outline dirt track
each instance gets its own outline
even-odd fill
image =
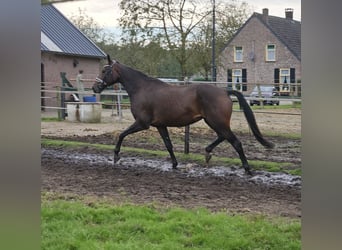
[[[211,175],[197,176],[189,176],[183,171],[162,171],[156,168],[150,168],[140,164],[131,164],[127,165],[119,164],[114,167],[112,161],[112,151],[104,151],[86,147],[79,149],[66,149],[58,146],[57,148],[42,148],[42,190],[75,195],[90,195],[113,200],[114,202],[153,203],[158,205],[192,207],[206,207],[214,211],[224,211],[244,213],[258,213],[273,216],[283,216],[295,218],[301,216],[300,201],[300,190],[299,186],[283,185],[265,185],[251,181],[247,178],[238,178],[234,176],[215,176]],[[117,135],[123,128],[117,128],[111,124],[111,129],[102,129],[107,125],[82,124],[63,122],[42,122],[42,137],[84,141],[95,143],[113,144]],[[289,163],[288,168],[300,168],[300,140],[277,137],[267,137],[278,145],[275,150],[268,151],[258,145],[248,132],[244,131],[237,133],[245,149],[248,159],[264,160]],[[155,149],[164,149],[162,142],[154,129],[128,136],[122,145]],[[203,152],[205,146],[209,144],[215,137],[209,129],[194,126],[191,130],[190,151],[199,153]],[[171,129],[170,136],[177,152],[183,152],[183,129]],[[231,148],[228,143],[224,143],[212,152],[219,156],[237,157],[235,152]],[[106,157],[109,161],[99,162],[93,160],[81,159],[69,160],[79,153],[100,155]],[[135,157],[144,160],[144,156],[135,156],[123,151],[121,157]],[[66,157],[59,157],[56,152],[59,152]],[[84,127],[77,134],[77,127]],[[289,124],[287,131],[292,128]]]

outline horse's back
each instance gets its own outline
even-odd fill
[[[205,103],[211,104],[211,106],[214,105],[221,105],[221,103],[225,105],[230,105],[232,102],[225,89],[221,88],[208,84],[200,84],[202,85],[197,85],[197,95],[200,100]]]
[[[200,85],[197,90],[198,99],[202,109],[202,116],[211,127],[218,126],[220,127],[223,126],[225,127],[230,126],[230,118],[231,118],[233,102],[232,101],[225,90],[223,88],[219,88],[208,84],[209,85]]]

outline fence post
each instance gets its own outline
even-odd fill
[[[260,84],[257,84],[258,94],[260,102],[261,109],[262,108],[264,108],[263,99],[262,95],[261,90]]]
[[[66,109],[65,100],[65,94],[66,93],[62,92],[66,90],[65,85],[63,82],[61,89],[62,93],[61,91],[61,119],[63,119],[64,120],[66,116],[66,112],[65,107]]]
[[[121,99],[122,95],[121,97],[121,85],[119,82],[118,86],[119,84],[119,89],[118,89],[119,91],[117,97],[117,111],[119,118],[120,121],[122,118],[122,112]]]
[[[61,107],[62,106],[61,103],[61,88],[60,86],[56,86],[57,93],[56,94],[57,106]],[[62,118],[62,114],[61,109],[57,109],[58,119],[61,120]]]
[[[69,87],[71,90],[73,87],[73,86],[70,82],[66,77],[66,73],[64,72],[60,72],[60,76],[62,80],[62,87],[59,89],[61,90],[60,97],[60,106],[61,108],[59,112],[58,113],[58,118],[64,120],[66,116],[66,112],[65,107],[66,109],[65,102],[65,93],[62,91],[64,91]]]
[[[190,125],[186,125],[185,127],[184,144],[184,152],[185,154],[189,154],[189,148],[190,132]],[[185,85],[189,85],[189,83],[187,77],[185,77],[184,82]]]

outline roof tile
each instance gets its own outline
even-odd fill
[[[78,29],[62,14],[52,5],[48,4],[49,5],[41,5],[41,30],[42,34],[41,39],[41,50],[73,55],[104,58],[106,55],[96,44],[87,37]]]
[[[298,21],[292,19],[288,19],[274,16],[268,16],[268,22],[266,23],[263,18],[263,15],[258,13],[254,13],[254,17],[255,16],[262,22],[277,36],[280,41],[284,43],[299,60],[301,60],[301,23]]]

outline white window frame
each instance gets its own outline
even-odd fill
[[[290,84],[290,68],[280,68],[279,71],[279,83],[283,84],[285,83],[285,79],[286,79],[286,83],[289,84]],[[287,73],[284,72],[287,71]]]
[[[279,71],[279,82],[282,90],[289,90],[290,82],[290,68],[280,68]],[[285,80],[286,78],[286,82],[285,84]]]
[[[274,44],[267,44],[266,47],[266,61],[276,61],[276,45]],[[273,49],[269,48],[269,46],[273,46]],[[272,56],[273,54],[273,58]]]
[[[242,85],[242,69],[232,69],[232,79],[233,89],[236,90],[240,90]],[[239,86],[236,85],[239,84]]]
[[[241,46],[234,46],[234,62],[243,62],[243,47]]]
[[[235,83],[242,83],[242,69],[232,69],[232,82]],[[240,81],[237,81],[238,80]]]

